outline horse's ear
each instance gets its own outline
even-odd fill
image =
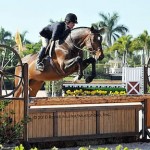
[[[104,34],[106,30],[104,27],[100,29],[99,28],[99,33],[102,34]]]
[[[94,26],[91,26],[91,31],[94,31],[95,30]]]

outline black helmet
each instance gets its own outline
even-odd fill
[[[65,18],[65,21],[69,22],[78,23],[77,20],[77,16],[76,15],[72,13],[68,13]]]

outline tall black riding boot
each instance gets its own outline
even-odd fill
[[[36,67],[37,70],[42,71],[44,70],[43,58],[45,57],[45,53],[46,49],[45,47],[42,47],[39,53]]]

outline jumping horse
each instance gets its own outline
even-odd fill
[[[96,69],[95,65],[97,60],[101,60],[105,57],[104,56],[102,48],[102,36],[99,34],[101,33],[103,29],[97,30],[92,27],[79,27],[73,29],[63,42],[59,41],[56,41],[55,45],[55,49],[53,51],[52,58],[47,57],[44,61],[44,64],[45,68],[43,72],[36,70],[36,63],[38,54],[32,54],[25,56],[22,60],[23,63],[28,63],[29,85],[29,96],[31,97],[35,97],[37,93],[40,89],[45,81],[49,81],[58,80],[70,75],[76,72],[78,72],[78,76],[74,78],[79,80],[82,78],[83,74],[83,70],[90,64],[92,64],[92,72],[90,76],[89,76],[85,79],[86,83],[89,83],[95,78],[96,74]],[[15,93],[14,97],[19,97],[22,91],[22,87],[21,85]],[[91,54],[89,58],[84,59],[83,54],[83,50],[86,50]],[[16,75],[20,75],[20,67],[18,66],[15,71]],[[18,83],[18,78],[16,78],[15,81],[15,85],[19,84]]]

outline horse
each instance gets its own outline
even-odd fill
[[[37,93],[41,88],[43,85],[45,81],[51,81],[63,79],[63,78],[68,76],[76,72],[79,74],[75,77],[75,80],[79,80],[82,78],[84,69],[91,64],[92,64],[92,73],[87,78],[86,76],[85,82],[88,83],[92,82],[96,75],[96,61],[101,60],[105,57],[104,56],[102,48],[102,36],[99,34],[104,30],[102,29],[98,30],[93,27],[80,27],[72,29],[68,36],[63,40],[65,41],[59,41],[59,40],[55,42],[55,47],[52,53],[52,58],[46,57],[43,62],[45,67],[43,72],[36,70],[36,66],[37,58],[38,54],[30,54],[22,58],[22,62],[28,64],[28,68],[29,88],[29,97],[35,97]],[[14,97],[19,97],[24,87],[20,86],[16,92],[15,91]],[[86,50],[91,54],[89,58],[84,59],[83,54],[83,50]],[[20,67],[18,66],[15,70],[15,74],[18,75],[20,74]],[[18,82],[18,78],[16,78],[15,81],[15,86],[17,86]]]

